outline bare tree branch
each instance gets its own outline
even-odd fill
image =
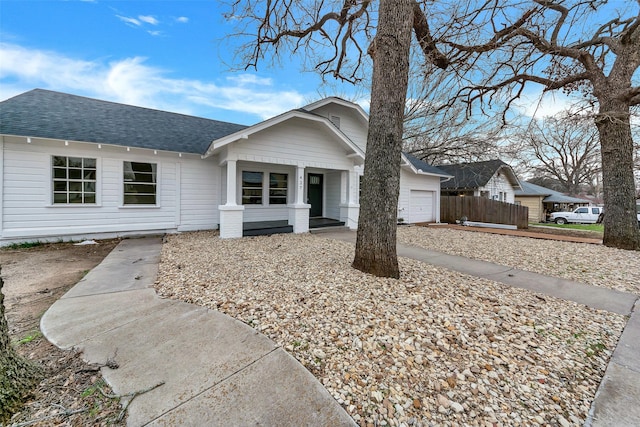
[[[413,29],[419,44],[426,58],[441,69],[446,69],[449,64],[448,58],[442,53],[438,49],[431,35],[426,17],[423,11],[417,1],[414,1],[413,6]]]

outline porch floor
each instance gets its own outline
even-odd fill
[[[293,233],[293,226],[288,224],[288,220],[277,220],[275,221],[267,221],[247,222],[243,223],[243,236],[251,236],[289,233]],[[325,227],[344,226],[344,222],[330,218],[318,217],[309,219],[309,228],[312,229]]]

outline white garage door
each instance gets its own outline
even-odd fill
[[[410,190],[410,202],[408,223],[431,222],[435,221],[435,218],[433,206],[434,200],[434,191]]]

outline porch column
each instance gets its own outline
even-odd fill
[[[343,171],[341,174],[341,193],[340,216],[340,220],[350,229],[357,229],[359,210],[359,203],[358,188],[359,176],[357,172],[353,171]]]
[[[226,169],[226,191],[226,204],[218,206],[220,217],[220,238],[240,238],[243,234],[243,216],[244,206],[236,204],[237,180],[237,175],[236,160],[227,160]]]
[[[305,182],[304,175],[304,166],[298,166],[296,169],[294,191],[294,203],[289,205],[288,204],[289,216],[288,224],[293,225],[293,233],[305,233],[309,231],[309,212],[311,205],[304,203],[304,186]]]

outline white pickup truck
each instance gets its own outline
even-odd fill
[[[575,223],[596,223],[600,214],[604,212],[604,207],[598,207],[590,206],[588,207],[580,207],[571,212],[557,212],[551,213],[550,220],[558,224]]]

